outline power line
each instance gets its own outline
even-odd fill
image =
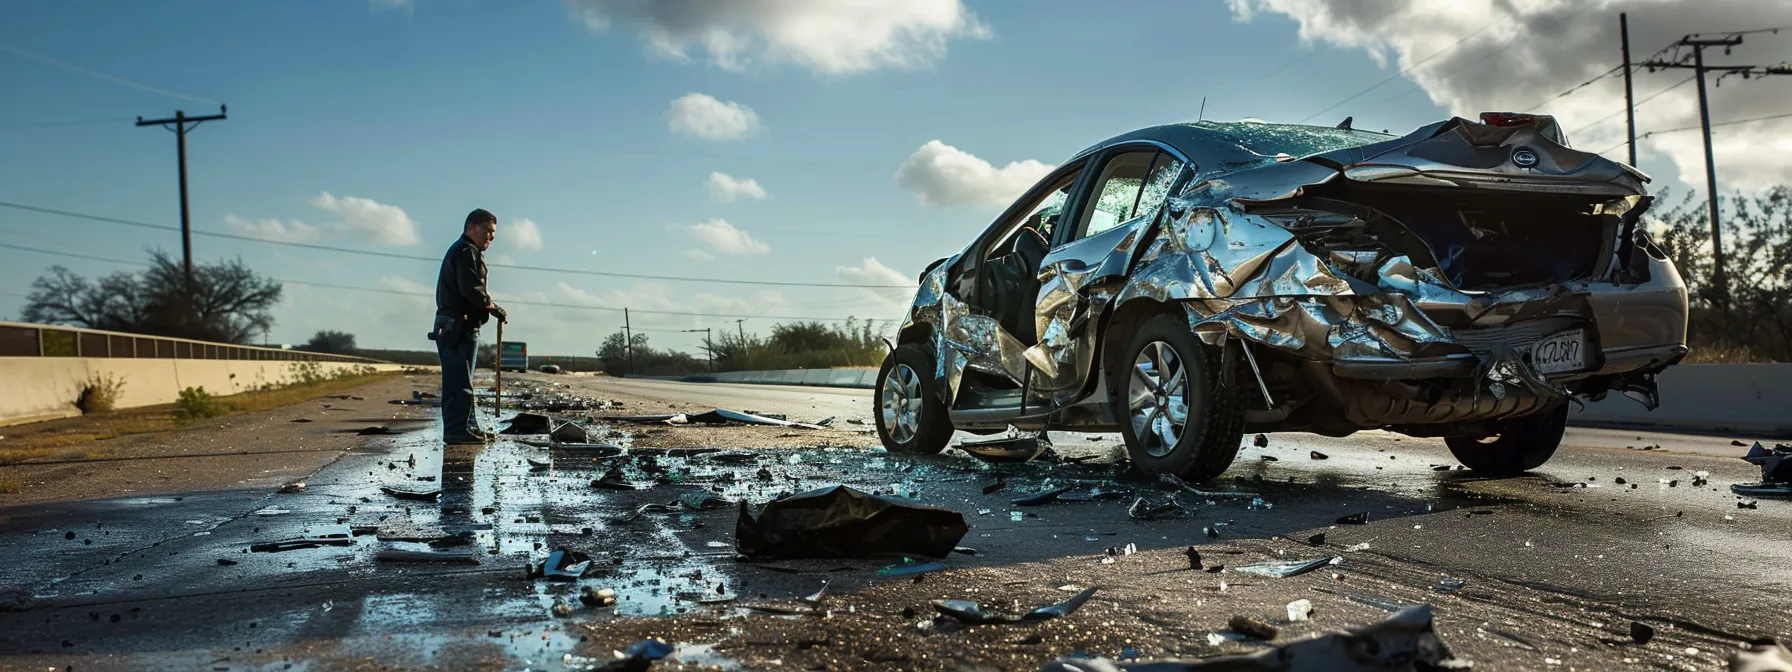
[[[494,268],[634,279],[760,286],[880,289],[913,289],[913,286],[842,283],[827,283],[747,280],[737,279],[639,274],[545,267],[525,266],[493,263],[487,265]],[[278,241],[213,231],[192,231],[193,235],[348,254],[439,263],[441,259],[423,256],[286,241]],[[6,201],[0,201],[0,207],[128,226],[178,232],[180,227],[89,214]]]
[[[1572,94],[1598,81],[1610,76],[1623,70],[1625,66],[1619,65],[1592,78],[1578,84],[1566,90],[1559,94],[1527,108],[1523,111],[1529,112],[1537,109],[1554,101]]]
[[[148,85],[92,70],[70,63],[22,49],[8,44],[0,43],[0,49],[23,57],[113,83],[132,88],[190,101],[212,104],[220,104],[219,101],[172,91]]]
[[[752,315],[642,309],[629,308],[633,312],[645,314],[688,317],[759,319],[782,320],[844,322],[855,318],[819,317],[772,315]],[[419,292],[275,278],[270,279],[285,284],[415,297],[434,298],[434,293]],[[0,247],[26,252],[141,267],[150,267],[148,263],[92,255],[31,247],[0,242]],[[616,312],[623,312],[625,308],[519,300],[506,300],[504,304]]]
[[[1677,83],[1659,91],[1641,100],[1637,101],[1634,107],[1639,107],[1648,102],[1668,92],[1693,81],[1694,77],[1689,77]],[[1626,111],[1622,109],[1607,116],[1573,130],[1568,135],[1573,135],[1603,123],[1624,113]]]
[[[132,121],[132,118],[120,117],[115,118],[87,120],[42,122],[0,122],[0,128],[32,128],[93,125],[108,125]]]
[[[1712,128],[1761,121],[1792,117],[1792,112],[1722,122],[1711,124]],[[1701,129],[1699,125],[1681,127],[1647,132],[1641,135],[1636,139],[1641,140],[1654,135],[1681,132]],[[1621,142],[1598,153],[1602,154],[1625,144]]]
[[[1500,20],[1486,25],[1449,46],[1406,68],[1356,93],[1349,97],[1308,116],[1296,123],[1304,123],[1308,121],[1358,98],[1386,84],[1407,74],[1442,55],[1458,48],[1483,32],[1510,19],[1509,15]]]

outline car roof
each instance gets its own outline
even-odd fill
[[[1078,153],[1070,160],[1075,160],[1114,145],[1131,142],[1146,141],[1167,145],[1197,164],[1201,173],[1230,172],[1273,162],[1278,154],[1300,157],[1396,139],[1394,135],[1333,127],[1293,124],[1276,124],[1247,119],[1235,122],[1200,121],[1152,126],[1110,138]]]

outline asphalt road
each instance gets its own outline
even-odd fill
[[[764,427],[664,428],[593,422],[597,440],[641,446],[622,459],[508,441],[444,454],[430,430],[367,438],[310,477],[302,492],[279,494],[271,486],[0,508],[0,630],[0,666],[94,669],[339,669],[370,665],[456,669],[582,669],[585,660],[652,634],[675,642],[690,669],[1037,669],[1040,661],[1074,653],[1190,657],[1263,648],[1225,633],[1230,615],[1255,614],[1283,625],[1282,641],[1386,618],[1389,605],[1431,603],[1444,641],[1478,669],[1721,669],[1728,654],[1749,637],[1792,634],[1792,503],[1765,501],[1743,510],[1727,487],[1759,476],[1726,437],[1574,429],[1552,462],[1526,477],[1490,481],[1456,469],[1440,442],[1371,432],[1344,439],[1273,434],[1266,449],[1247,445],[1233,469],[1207,489],[1244,496],[1200,497],[1125,478],[1114,435],[1053,434],[1058,453],[1091,463],[987,466],[956,452],[914,459],[869,450],[870,391],[677,383],[528,375],[513,384],[626,401],[628,414],[721,407],[837,421],[824,432]],[[924,581],[886,580],[877,573],[890,559],[768,564],[733,560],[734,510],[629,513],[702,491],[761,504],[778,494],[838,483],[881,494],[900,493],[965,514],[975,555],[954,555]],[[1081,612],[1025,629],[987,626],[951,633],[928,626],[929,599],[968,598],[1018,611],[1065,598],[1076,585],[1102,588]],[[1056,485],[1121,489],[1159,501],[1175,493],[1188,514],[1171,520],[1131,521],[1126,500],[1018,507],[1011,499]],[[524,567],[560,545],[591,554],[597,566],[580,585],[617,589],[616,609],[579,608],[574,585],[527,579]],[[391,540],[439,529],[473,531],[472,564],[380,562],[378,551],[429,547]],[[1193,545],[1214,565],[1339,556],[1337,566],[1289,579],[1187,571],[1183,548]],[[252,544],[342,529],[360,528],[347,545],[251,553]],[[450,512],[441,504],[394,499],[379,488],[394,484],[443,487]],[[618,464],[638,491],[594,490],[588,482]],[[1288,623],[1282,605],[1299,597],[1314,601],[1313,622]],[[729,460],[665,448],[764,448]],[[800,597],[825,584],[827,610],[812,614]],[[1659,633],[1647,646],[1628,642],[1633,620]],[[1334,518],[1367,512],[1368,525],[1334,525]],[[551,613],[556,600],[578,607],[564,618]],[[1131,543],[1137,554],[1105,554]]]

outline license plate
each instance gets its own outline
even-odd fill
[[[1546,374],[1581,371],[1586,368],[1586,341],[1584,329],[1572,329],[1549,335],[1538,341],[1531,349],[1532,361],[1538,372]]]

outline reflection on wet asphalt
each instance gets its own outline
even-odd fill
[[[1201,489],[1250,497],[1203,497],[1127,473],[1112,435],[1053,434],[1056,453],[1080,463],[988,465],[956,452],[918,458],[845,447],[787,449],[651,448],[630,445],[636,427],[593,424],[592,442],[621,445],[625,453],[531,445],[526,437],[502,437],[492,445],[442,449],[434,426],[390,437],[372,436],[288,495],[244,490],[36,506],[0,515],[8,555],[39,560],[0,565],[0,584],[16,588],[0,618],[0,655],[90,653],[138,655],[158,666],[221,665],[226,669],[305,669],[306,661],[369,657],[400,666],[457,665],[473,659],[558,670],[584,633],[568,623],[620,617],[776,613],[826,582],[831,593],[881,583],[876,571],[901,559],[738,563],[733,550],[734,510],[693,507],[706,494],[758,505],[782,495],[837,484],[956,509],[972,526],[960,544],[977,550],[943,560],[951,568],[1002,568],[1082,557],[1096,563],[1107,548],[1134,544],[1140,553],[1327,533],[1325,550],[1373,578],[1430,587],[1444,574],[1468,578],[1468,595],[1487,585],[1517,586],[1548,599],[1582,601],[1634,614],[1673,615],[1719,639],[1788,630],[1791,592],[1785,509],[1736,510],[1726,484],[1750,479],[1754,468],[1738,460],[1617,448],[1568,448],[1536,475],[1493,482],[1457,469],[1437,442],[1370,433],[1347,439],[1275,434],[1264,448],[1246,445],[1232,471]],[[859,394],[752,391],[759,411],[788,413],[795,420],[868,417],[869,403]],[[1063,486],[1120,490],[1158,502],[1174,498],[1184,512],[1162,520],[1136,521],[1126,515],[1133,498],[1019,507],[1013,499]],[[561,546],[591,555],[594,568],[576,583],[526,579],[527,569]],[[250,554],[251,544],[332,533],[350,530],[352,544]],[[470,553],[479,564],[378,562],[374,555],[385,549]],[[642,380],[614,383],[627,394],[743,395],[728,386],[656,387]],[[586,607],[578,599],[584,587],[615,589],[614,608]],[[395,499],[382,486],[442,489],[436,502]],[[728,663],[729,655],[683,640],[687,662]],[[590,482],[614,471],[636,490],[596,489]],[[1694,468],[1711,471],[1711,485],[1695,489],[1686,476]],[[1337,526],[1336,518],[1366,511],[1368,526]],[[570,619],[554,615],[556,604],[572,607]]]

